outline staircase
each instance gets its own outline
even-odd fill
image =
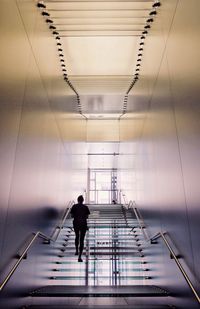
[[[30,292],[29,303],[24,308],[46,309],[44,308],[59,309],[91,308],[98,309],[116,309],[143,308],[147,309],[156,308],[176,308],[168,305],[169,293],[161,288],[153,285],[153,280],[146,256],[145,251],[146,244],[137,222],[131,210],[127,210],[121,205],[89,205],[91,214],[88,220],[89,231],[87,232],[85,240],[85,247],[83,257],[83,263],[78,263],[75,254],[74,240],[75,236],[72,227],[72,219],[68,218],[58,240],[58,245],[54,248],[56,256],[52,262],[52,269],[49,273],[49,285],[40,287]]]

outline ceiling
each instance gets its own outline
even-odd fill
[[[156,10],[157,1],[149,0],[106,0],[46,0],[44,1],[38,1],[38,6],[42,13],[58,45],[59,51],[60,62],[62,66],[64,79],[72,89],[76,95],[80,113],[84,113],[88,117],[97,114],[110,114],[118,116],[122,113],[125,113],[127,108],[127,96],[130,90],[134,85],[139,77],[140,62],[142,61],[142,55],[139,49],[143,47],[144,40],[147,34],[143,34],[147,27],[150,27],[151,12]]]

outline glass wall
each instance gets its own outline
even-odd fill
[[[90,169],[89,172],[89,203],[92,204],[106,204],[117,203],[118,198],[117,179],[117,170],[115,169]]]

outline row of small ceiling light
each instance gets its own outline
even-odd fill
[[[144,40],[145,40],[148,33],[148,31],[151,27],[151,23],[152,24],[154,20],[153,18],[156,14],[157,16],[157,9],[161,6],[161,2],[157,0],[153,3],[152,8],[152,9],[150,12],[147,21],[146,19],[146,24],[144,27],[144,29],[140,38],[139,49],[138,57],[136,66],[135,71],[134,77],[124,97],[123,108],[123,114],[125,114],[127,110],[128,97],[129,93],[135,84],[139,79],[140,70],[142,58],[142,53],[144,49]]]
[[[59,33],[55,26],[53,25],[53,21],[43,1],[39,1],[38,3],[37,1],[37,6],[41,11],[41,13],[44,18],[46,18],[45,22],[49,25],[49,29],[51,30],[54,37],[56,41],[56,43],[58,47],[59,56],[61,65],[61,68],[63,73],[64,81],[66,82],[76,95],[77,100],[78,108],[79,113],[82,114],[82,109],[80,101],[80,97],[78,93],[72,84],[68,77],[67,73],[66,66],[63,53],[62,45]]]

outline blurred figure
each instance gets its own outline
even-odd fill
[[[80,195],[77,200],[78,202],[78,204],[74,204],[72,207],[71,211],[71,215],[74,219],[73,221],[73,225],[75,233],[75,246],[76,250],[75,255],[78,255],[78,262],[83,262],[82,258],[81,258],[84,246],[84,240],[87,229],[88,231],[87,220],[88,216],[90,213],[88,206],[84,205],[83,203],[84,199],[82,195]]]

